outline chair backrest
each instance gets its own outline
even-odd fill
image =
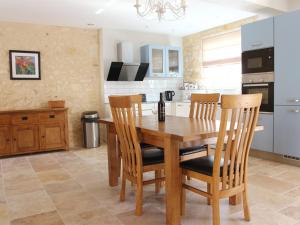
[[[128,175],[135,177],[141,174],[142,166],[142,161],[141,150],[139,141],[136,130],[135,121],[134,111],[133,107],[132,96],[109,96],[109,100],[113,119],[118,139],[119,139],[123,163],[123,168]]]
[[[218,103],[219,102],[220,94],[218,93],[214,93],[212,94],[192,94],[191,97],[191,105],[189,117],[192,118],[215,120],[216,119],[216,115]]]
[[[136,109],[138,112],[138,116],[141,117],[142,117],[142,95],[131,95],[132,106],[134,110],[134,114],[136,117]]]
[[[256,126],[259,114],[259,109],[261,104],[262,94],[250,94],[248,95],[223,95],[221,98],[221,107],[222,111],[221,116],[221,121],[219,133],[216,147],[213,171],[213,178],[216,182],[220,177],[220,173],[222,176],[222,190],[226,190],[238,187],[244,184],[247,178],[247,169],[249,152]],[[221,174],[220,167],[222,158],[223,153],[223,170]],[[230,127],[229,131],[225,131]],[[225,144],[225,150],[224,147],[224,142]]]

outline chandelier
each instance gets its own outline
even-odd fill
[[[184,16],[185,14],[186,9],[187,5],[186,4],[186,0],[136,0],[136,4],[133,6],[136,8],[138,16],[144,17],[155,14],[157,14],[159,22],[163,19],[170,20],[169,16],[167,19],[166,14],[170,15],[171,14],[172,14],[172,19],[177,19]]]

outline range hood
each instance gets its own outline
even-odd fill
[[[149,67],[149,63],[130,63],[116,62],[112,62],[109,71],[107,78],[107,81],[143,81]]]
[[[134,63],[134,59],[133,42],[123,41],[117,44],[117,60],[116,62],[112,62],[109,71],[107,78],[107,81],[143,81],[144,78],[148,70],[149,64],[149,63]]]

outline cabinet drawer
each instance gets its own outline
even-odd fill
[[[12,117],[12,124],[31,124],[38,123],[38,115],[34,113],[32,114],[14,114]]]
[[[56,122],[63,121],[65,120],[65,116],[64,112],[42,112],[44,113],[39,113],[39,118],[40,122]]]
[[[9,115],[7,115],[3,114],[5,115],[0,115],[0,125],[6,125],[10,124],[11,116]]]

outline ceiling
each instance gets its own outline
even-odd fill
[[[158,22],[157,19],[146,19],[138,17],[134,8],[135,0],[0,0],[0,21],[9,21],[52,25],[82,27],[105,28],[131,30],[171,34],[173,35],[182,36],[245,18],[255,15],[253,12],[249,12],[241,8],[229,6],[222,4],[218,4],[217,1],[199,0],[187,0],[188,6],[185,18],[174,21],[166,21]],[[95,25],[89,26],[86,24],[93,24]]]

